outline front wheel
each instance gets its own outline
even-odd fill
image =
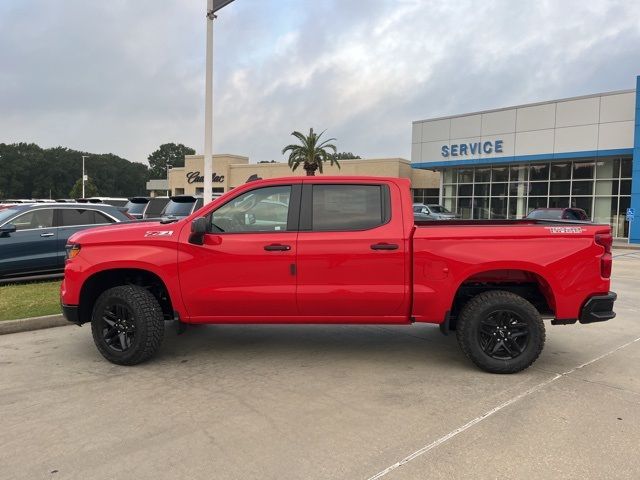
[[[94,306],[92,318],[92,333],[95,345],[103,356],[112,363],[123,365],[134,365],[142,362],[152,357],[158,349],[162,341],[164,333],[164,318],[160,305],[154,296],[144,288],[132,285],[125,285],[112,288],[102,293]]]
[[[543,348],[545,340],[545,328],[540,314],[530,302],[515,294],[505,291],[495,290],[481,293],[470,300],[461,311],[457,323],[457,338],[460,346],[467,357],[483,370],[493,373],[515,373],[525,369],[535,362]]]

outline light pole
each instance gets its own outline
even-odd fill
[[[85,158],[89,157],[84,155],[82,157],[82,198],[85,198],[85,182],[87,179],[87,177],[85,173]]]
[[[206,57],[206,77],[205,106],[205,130],[204,153],[204,203],[206,204],[212,201],[212,176],[213,172],[212,163],[213,119],[213,22],[216,17],[215,13],[235,0],[207,0],[207,14],[206,12],[207,24]]]
[[[169,171],[174,167],[168,162],[167,161],[166,168],[166,175],[167,185],[167,189],[166,193],[168,198],[170,195],[171,191],[169,187]]]

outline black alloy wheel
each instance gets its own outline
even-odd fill
[[[484,319],[480,323],[480,327],[478,331],[480,345],[485,354],[494,359],[505,360],[513,359],[521,355],[528,345],[529,335],[529,326],[516,312],[508,310],[499,310],[491,313]]]
[[[101,319],[102,320],[101,331],[102,337],[106,346],[111,349],[117,352],[124,352],[132,346],[135,340],[136,330],[133,313],[127,305],[115,301],[104,306]]]

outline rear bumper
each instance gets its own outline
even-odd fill
[[[615,317],[616,315],[612,308],[617,297],[616,292],[610,292],[607,294],[590,297],[582,308],[580,315],[579,322],[585,324],[605,321]]]
[[[70,322],[78,325],[82,325],[79,319],[79,309],[77,305],[62,305],[62,312],[65,319]]]

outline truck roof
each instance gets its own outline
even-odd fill
[[[261,183],[285,181],[297,182],[337,182],[341,183],[350,182],[358,182],[360,183],[370,181],[378,182],[381,181],[387,181],[395,183],[399,183],[410,182],[410,180],[405,178],[382,176],[358,176],[352,175],[348,176],[344,175],[317,175],[315,176],[287,176],[256,180],[251,182],[251,185],[255,185],[257,181]]]

